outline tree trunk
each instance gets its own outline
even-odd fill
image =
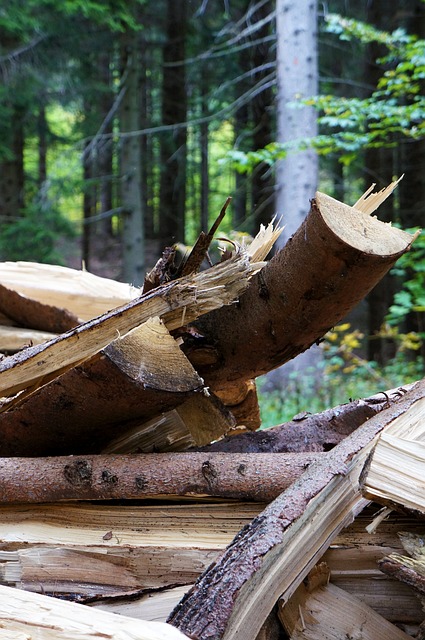
[[[317,4],[315,0],[278,0],[276,5],[277,21],[277,67],[278,89],[278,142],[284,144],[296,144],[300,139],[314,137],[317,133],[317,111],[312,107],[300,107],[300,100],[317,95],[318,90],[317,31]],[[277,163],[277,213],[282,216],[285,229],[280,241],[280,247],[294,233],[304,219],[306,211],[305,205],[314,195],[317,186],[318,174],[318,160],[316,152],[312,149],[302,151],[288,151],[287,157]]]
[[[184,242],[185,230],[186,172],[186,148],[187,132],[185,126],[175,127],[172,131],[161,134],[161,169],[160,192],[160,235],[162,244],[168,246],[172,245],[177,242]],[[167,0],[167,30],[163,53],[162,117],[162,124],[170,126],[186,122],[187,116],[187,100],[185,58],[187,6],[186,0]]]
[[[24,130],[23,125],[26,109],[14,105],[10,105],[10,123],[8,129],[4,134],[3,144],[8,146],[10,157],[0,160],[0,210],[3,222],[7,221],[8,218],[12,220],[22,214],[22,210],[25,204],[24,199]]]
[[[121,104],[120,121],[121,143],[121,200],[124,211],[122,215],[123,223],[122,230],[123,252],[123,279],[137,286],[143,283],[145,275],[144,213],[142,200],[140,192],[141,176],[141,162],[139,138],[137,134],[140,122],[140,45],[137,32],[127,31],[122,38],[122,47],[123,65],[125,80],[125,94]]]

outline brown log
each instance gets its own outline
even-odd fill
[[[340,443],[321,460],[309,466],[307,471],[245,528],[239,534],[212,567],[203,574],[170,616],[169,621],[192,638],[203,640],[210,638],[232,640],[236,637],[253,640],[280,594],[287,601],[335,536],[368,504],[361,496],[359,478],[366,459],[380,431],[409,410],[413,403],[425,395],[425,379],[415,386],[397,403],[372,418]]]
[[[397,579],[413,588],[421,594],[425,596],[425,575],[423,574],[424,566],[424,562],[415,561],[405,556],[400,556],[395,553],[378,561],[378,566],[382,572],[392,577]],[[417,570],[415,566],[415,562],[418,563],[420,571]]]
[[[203,447],[196,448],[196,451],[213,452],[251,453],[315,452],[328,451],[356,429],[368,419],[398,401],[402,396],[412,385],[382,392],[368,398],[356,400],[335,407],[316,414],[303,413],[296,416],[289,422],[257,432],[230,436]]]
[[[29,298],[20,294],[19,293],[0,284],[0,312],[4,314],[18,325],[24,327],[51,333],[62,333],[78,325],[80,321],[76,315],[65,309],[46,304]]]
[[[408,250],[415,237],[318,192],[306,220],[286,245],[252,280],[248,289],[235,306],[208,314],[194,322],[196,333],[186,336],[185,347],[187,355],[206,382],[216,392],[235,382],[254,378],[279,366],[307,349],[322,338],[328,330],[340,321],[380,280],[400,256]]]
[[[161,454],[79,456],[31,458],[0,458],[0,503],[13,503],[22,502],[33,503],[69,500],[98,500],[155,498],[175,496],[199,497],[210,496],[265,502],[270,502],[303,473],[307,466],[325,454],[237,454],[215,453],[207,455],[202,453],[167,453]]]

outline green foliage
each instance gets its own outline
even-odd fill
[[[364,347],[365,335],[357,329],[352,329],[349,322],[336,327],[327,334],[322,344],[324,357],[320,370],[307,370],[301,375],[296,373],[290,377],[283,391],[264,392],[260,381],[259,394],[262,422],[262,428],[270,427],[289,420],[299,412],[317,413],[335,405],[346,403],[352,399],[366,397],[379,391],[404,385],[421,378],[425,373],[425,364],[422,358],[414,357],[422,345],[421,337],[413,332],[402,334],[396,327],[384,326],[379,337],[389,339],[395,346],[395,357],[387,364],[381,367],[375,361],[368,361],[360,355]]]
[[[393,326],[398,324],[407,317],[411,313],[425,314],[425,235],[422,231],[413,244],[411,250],[402,256],[392,270],[393,275],[400,277],[404,281],[403,289],[395,294],[393,303],[389,310],[387,317],[387,322]],[[411,228],[411,232],[417,231]],[[422,337],[425,338],[425,332]]]
[[[26,208],[22,213],[22,217],[1,226],[0,235],[0,259],[13,261],[22,260],[34,261],[44,263],[54,263],[59,264],[63,263],[60,253],[56,248],[59,239],[64,236],[69,238],[74,235],[74,230],[71,224],[49,203],[45,202],[35,202]]]

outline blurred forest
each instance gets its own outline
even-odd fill
[[[317,188],[351,205],[374,181],[379,189],[405,173],[396,193],[379,210],[379,218],[407,228],[423,226],[425,202],[425,96],[425,3],[421,0],[332,0],[320,4],[312,0],[77,0],[3,0],[0,15],[0,260],[30,260],[85,267],[95,273],[139,284],[167,245],[193,243],[198,233],[213,222],[228,195],[234,198],[222,231],[252,234],[278,212],[290,233],[298,226]],[[409,255],[370,295],[362,311],[361,330],[367,337],[364,358],[382,367],[401,351],[410,353],[416,368],[423,367],[425,246],[422,235]],[[353,365],[360,334],[348,328],[327,345],[342,370]]]

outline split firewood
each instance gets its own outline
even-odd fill
[[[106,278],[100,277],[83,270],[77,270],[61,266],[20,261],[18,262],[6,262],[0,263],[0,283],[6,287],[12,289],[29,298],[54,307],[66,309],[77,317],[85,321],[94,318],[115,308],[123,305],[140,296],[140,290],[128,284]]]
[[[228,503],[201,503],[148,505],[132,504],[127,506],[114,504],[68,503],[28,505],[0,505],[0,573],[1,583],[21,589],[59,596],[72,600],[85,601],[115,597],[134,597],[142,593],[175,586],[192,584],[226,546],[241,528],[249,523],[265,507],[259,503],[234,502]]]
[[[423,535],[418,535],[413,533],[403,532],[399,534],[403,546],[410,556],[394,553],[379,560],[378,564],[381,571],[390,576],[397,579],[413,588],[421,595],[425,595],[425,544]]]
[[[280,602],[279,617],[290,640],[340,640],[344,638],[355,638],[360,632],[362,640],[408,640],[410,636],[386,620],[361,601],[343,590],[329,583],[330,572],[324,563],[320,563],[309,575],[305,584],[301,584],[288,602]]]
[[[168,624],[159,622],[147,622],[89,608],[79,604],[66,602],[52,597],[20,591],[12,588],[0,585],[0,628],[9,634],[3,637],[17,640],[35,638],[39,640],[92,640],[97,637],[107,638],[111,640],[124,640],[131,637],[137,640],[183,640],[187,637]]]
[[[343,318],[381,279],[401,255],[407,251],[416,237],[380,221],[355,208],[347,206],[322,193],[318,193],[312,202],[310,212],[297,232],[252,280],[249,287],[234,307],[207,314],[193,323],[193,330],[185,338],[185,350],[189,358],[206,382],[216,393],[237,382],[255,378],[288,361],[322,339],[326,332]]]
[[[238,454],[212,453],[208,455],[201,453],[163,453],[159,454],[84,456],[29,458],[0,458],[0,503],[33,502],[52,502],[64,500],[98,500],[154,498],[177,496],[198,497],[211,496],[263,502],[269,502],[275,498],[304,472],[307,466],[325,455],[316,453],[278,454]]]
[[[297,415],[289,422],[253,433],[243,433],[223,438],[218,441],[203,447],[198,447],[195,451],[212,452],[247,453],[313,452],[328,451],[367,420],[384,409],[398,401],[413,385],[406,385],[405,387],[382,392],[364,399],[354,400],[316,414],[302,413]]]
[[[425,379],[415,385],[401,400],[372,418],[341,442],[321,460],[310,465],[306,472],[239,533],[213,566],[202,575],[170,616],[169,621],[191,637],[206,640],[210,638],[230,640],[237,637],[253,640],[280,595],[286,602],[335,537],[368,503],[361,495],[359,479],[364,464],[381,430],[409,411],[416,401],[425,396]]]
[[[363,489],[364,495],[382,504],[393,506],[400,505],[405,508],[420,512],[425,514],[425,398],[420,398],[409,413],[409,418],[404,421],[400,420],[382,433],[365,468],[363,478]]]

